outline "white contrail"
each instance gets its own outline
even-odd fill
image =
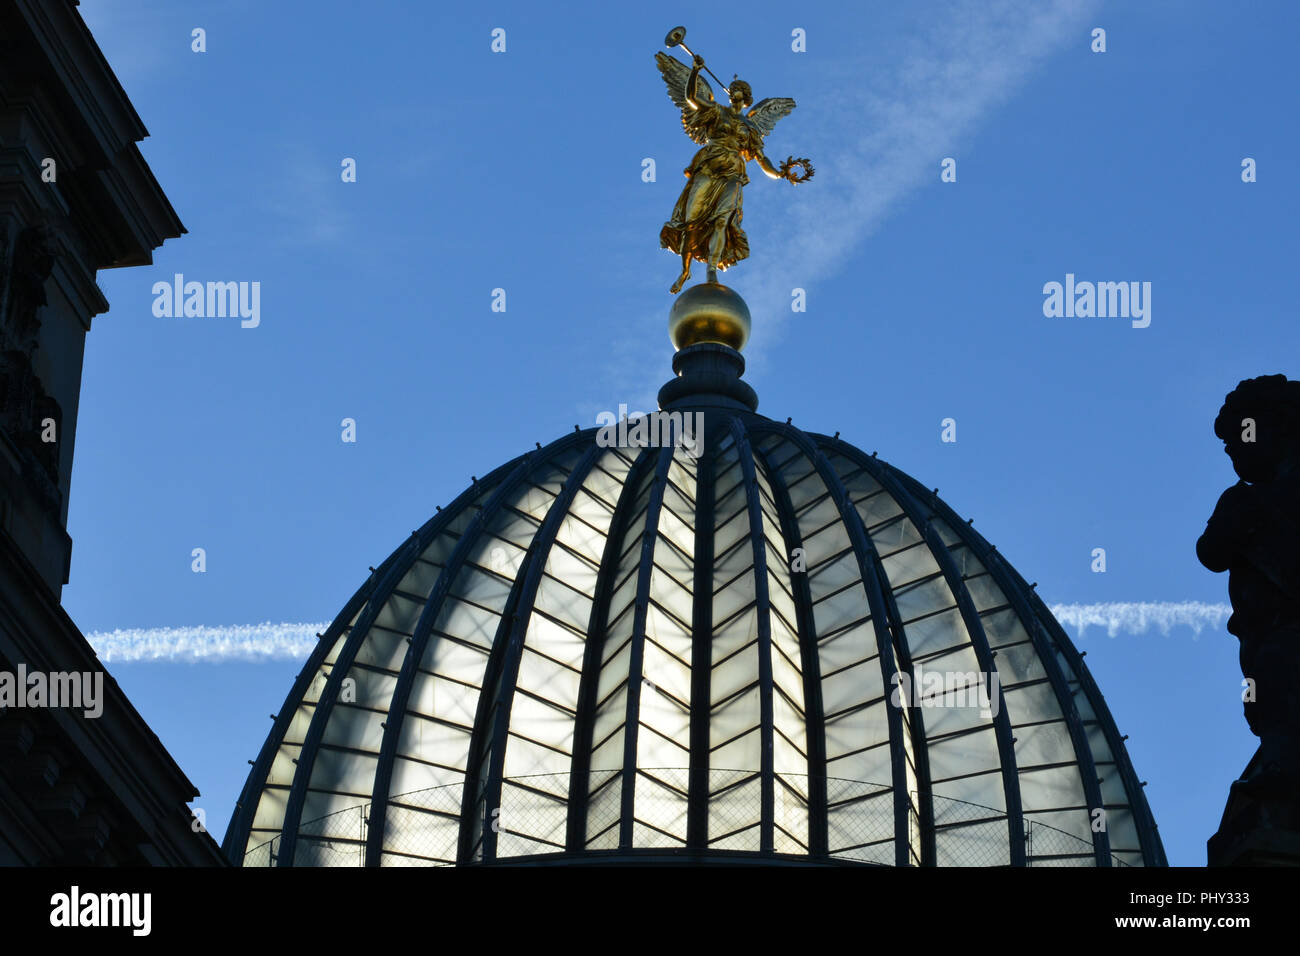
[[[103,661],[123,663],[146,661],[186,662],[261,661],[282,659],[303,660],[317,643],[316,634],[326,631],[327,623],[266,623],[255,625],[169,627],[122,629],[90,633],[86,637]],[[1111,638],[1121,634],[1142,634],[1155,629],[1166,635],[1174,628],[1186,627],[1199,635],[1203,630],[1221,628],[1232,610],[1229,605],[1198,602],[1120,602],[1092,604],[1059,604],[1051,606],[1052,614],[1079,637],[1089,627],[1104,627]]]
[[[1112,602],[1093,604],[1059,604],[1051,606],[1050,610],[1060,623],[1072,629],[1076,636],[1082,636],[1088,627],[1104,627],[1111,638],[1121,634],[1143,634],[1154,628],[1166,635],[1175,627],[1187,627],[1196,635],[1207,629],[1220,629],[1232,612],[1231,605],[1196,602]]]
[[[104,662],[166,661],[173,662],[265,661],[279,659],[303,660],[317,643],[316,633],[326,631],[327,623],[266,623],[256,625],[202,626],[118,629],[91,633],[86,638]]]

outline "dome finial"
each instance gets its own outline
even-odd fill
[[[679,350],[695,344],[710,343],[725,345],[738,351],[742,350],[750,334],[751,322],[749,310],[742,297],[731,288],[716,282],[710,269],[710,281],[691,286],[675,300],[669,315],[669,333],[674,346]]]

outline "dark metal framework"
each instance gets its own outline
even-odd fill
[[[939,865],[1165,865],[1164,850],[1120,735],[1082,659],[1042,601],[971,526],[909,476],[843,442],[748,413],[713,409],[701,458],[688,459],[680,449],[600,447],[594,430],[574,433],[507,464],[476,483],[399,547],[345,605],[300,673],[248,778],[222,847],[232,861],[281,865],[479,864],[671,859]],[[962,680],[998,678],[993,698],[972,702]]]

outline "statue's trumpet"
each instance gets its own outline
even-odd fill
[[[687,29],[683,26],[677,26],[668,33],[665,39],[665,46],[669,48],[679,46],[689,55],[693,58],[697,56],[683,42]],[[714,74],[712,70],[705,66],[702,68],[719,83],[723,89],[729,91],[730,86]]]

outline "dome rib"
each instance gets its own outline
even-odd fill
[[[414,630],[409,651],[404,657],[391,700],[377,765],[366,850],[366,865],[377,866],[381,863],[393,766],[416,672],[423,657],[434,624],[443,607],[448,593],[486,525],[500,510],[507,497],[517,489],[528,473],[530,463],[526,455],[497,487],[463,533],[434,585]]]
[[[896,823],[897,853],[905,856],[908,864],[915,858],[923,864],[934,855],[933,809],[931,779],[929,769],[925,711],[921,708],[899,709],[891,705],[890,710],[899,710],[902,729],[900,734],[901,772],[895,769],[891,784],[906,805],[906,826]],[[887,695],[894,694],[895,674],[904,674],[911,679],[914,673],[914,664],[908,638],[908,629],[897,603],[882,557],[869,528],[856,506],[848,486],[843,484],[845,501],[866,542],[866,559],[870,564],[870,573],[883,607],[882,620],[894,655],[893,670],[884,687]],[[823,451],[819,447],[817,455],[832,468]]]
[[[922,514],[912,494],[900,486],[879,463],[855,449],[847,446],[839,449],[847,458],[860,466],[891,493],[915,528],[922,534],[942,572],[946,583],[957,605],[983,674],[994,674],[996,669],[988,638],[947,548],[937,536],[929,518]],[[1008,711],[1003,699],[992,718],[1001,765],[1005,797],[1011,866],[1024,866],[1026,861],[1025,834],[1020,822],[1023,817],[1020,788]],[[1002,698],[1002,690],[999,685],[998,696]]]
[[[583,850],[588,842],[588,815],[592,786],[591,761],[594,749],[593,728],[598,700],[599,679],[610,621],[610,606],[619,578],[620,563],[642,484],[656,456],[643,450],[633,460],[621,488],[605,541],[600,568],[594,591],[588,636],[584,650],[578,707],[575,719],[573,758],[569,794],[581,793],[584,799],[570,800],[567,818],[567,845],[570,850]]]
[[[478,836],[468,824],[471,820],[478,824],[491,816],[478,813],[479,803],[485,808],[500,807],[506,745],[513,702],[518,689],[518,674],[529,623],[542,574],[561,524],[602,449],[593,444],[565,479],[562,490],[551,504],[540,529],[532,541],[513,586],[492,649],[503,647],[504,653],[495,678],[484,679],[481,707],[470,749],[471,758],[481,765],[486,758],[489,762],[485,785],[471,762],[464,792],[460,858],[463,863],[475,856],[474,840]],[[481,856],[484,861],[496,860],[498,827],[488,826],[481,831]],[[487,755],[477,756],[483,743],[489,748]]]
[[[1033,613],[1022,597],[1022,590],[1007,574],[999,557],[968,522],[964,521],[943,501],[934,495],[929,505],[976,556],[1001,588],[1025,627],[1043,665],[1057,700],[1062,702],[1066,724],[1080,772],[1088,807],[1104,806],[1098,782],[1097,768],[1073,697],[1055,654],[1047,645],[1041,615]],[[1107,831],[1093,829],[1092,834],[1096,866],[1111,866],[1111,857]],[[924,492],[923,488],[909,476],[890,468],[890,472],[903,487],[909,489],[913,495]],[[843,448],[853,452],[852,447],[840,443]]]
[[[771,609],[768,587],[767,542],[763,532],[763,519],[753,453],[744,429],[738,419],[732,419],[731,431],[738,450],[744,483],[749,524],[758,636],[759,728],[761,753],[760,812],[760,853],[774,852],[775,818],[774,720]]]
[[[907,865],[914,855],[922,865],[929,865],[935,858],[932,799],[924,709],[916,708],[909,711],[899,711],[899,755],[894,764],[892,784],[896,792],[896,833],[900,841],[896,847],[896,857],[906,861],[896,865]],[[878,619],[884,623],[884,638],[895,656],[893,669],[887,673],[882,671],[885,693],[892,694],[895,686],[894,674],[901,673],[913,678],[913,663],[905,624],[900,614],[878,550],[848,490],[814,438],[806,442],[813,450],[818,467],[835,476],[841,490],[841,500],[852,516],[846,520],[850,528],[857,526],[866,545],[866,558],[883,613]],[[778,425],[776,431],[789,439],[796,430],[791,427]],[[910,754],[915,787],[910,787],[907,771]],[[917,822],[918,846],[913,846],[912,820]],[[900,827],[899,817],[905,810],[907,824]],[[902,812],[897,807],[900,797],[905,806]],[[898,709],[890,706],[890,714]]]
[[[1034,592],[1029,591],[1029,603],[1039,609],[1039,619],[1059,654],[1069,665],[1096,716],[1095,720],[1106,741],[1111,759],[1121,779],[1127,799],[1124,809],[1134,816],[1138,848],[1143,858],[1154,862],[1150,865],[1168,866],[1154,819],[1142,790],[1144,784],[1139,780],[1110,711],[1094,679],[1082,661],[1082,656],[1073,645],[1044,602]],[[1102,778],[1094,759],[1097,775],[1095,779],[1100,801],[1094,806],[1112,807],[1100,789]],[[1109,829],[1098,834],[1098,840],[1105,840],[1108,854],[1116,851],[1109,844]],[[999,556],[999,562],[1024,586],[1023,579]],[[1133,848],[1127,848],[1124,852],[1134,852]]]
[[[509,562],[504,548],[492,547],[491,581],[500,597],[501,581],[510,584],[499,606],[490,607],[495,620],[478,686],[477,704],[468,735],[463,767],[459,775],[462,785],[455,857],[460,863],[480,859],[486,850],[495,855],[499,824],[485,810],[489,787],[500,797],[500,772],[494,777],[492,773],[504,751],[497,744],[509,730],[510,707],[517,684],[519,643],[511,640],[519,603],[535,560],[544,568],[554,536],[543,550],[538,537],[562,518],[568,505],[563,501],[566,488],[579,486],[589,469],[582,469],[582,461],[591,451],[581,453],[582,443],[576,434],[562,455],[541,455],[523,483],[523,496],[501,512],[500,525],[484,531],[477,545],[484,552],[495,540],[515,548],[521,556],[512,574],[506,574]],[[467,580],[463,586],[472,589],[473,583]]]
[[[1053,637],[1057,650],[1069,662],[1098,718],[1097,722],[1104,736],[1128,797],[1126,808],[1136,819],[1136,832],[1142,857],[1159,866],[1168,865],[1151,810],[1142,791],[1143,783],[1139,780],[1110,711],[1094,679],[1082,662],[1082,658],[1050,611],[1037,595],[1031,592],[1030,602],[1040,607],[1041,620],[1048,622],[1043,625]],[[1108,840],[1108,830],[1100,833],[1097,840]],[[1103,797],[1096,806],[1108,806]],[[1113,856],[1107,855],[1107,861],[1113,860]],[[1098,774],[1098,793],[1101,780]],[[1111,847],[1106,844],[1108,855]]]
[[[268,740],[254,762],[235,808],[223,845],[224,853],[242,853],[245,847],[233,845],[232,840],[238,834],[244,834],[245,841],[253,828],[254,816],[263,795],[257,788],[265,784],[268,778],[272,761],[278,750],[277,744],[285,739],[295,708],[285,706],[275,717]],[[338,615],[322,634],[295,680],[288,697],[289,701],[302,701],[331,649],[348,625],[363,608],[373,593],[377,580],[397,558],[400,549],[391,555],[376,571],[372,572],[344,606]]]
[[[811,593],[806,573],[791,576],[798,634],[812,635],[813,639],[800,641],[808,767],[809,853],[822,856],[828,852],[826,759],[824,738],[825,720],[820,683],[820,663],[817,656],[816,627],[813,619]],[[786,559],[797,551],[803,554],[803,542],[784,477],[762,450],[754,448],[754,454],[768,476],[780,524],[780,533],[788,551]],[[710,601],[700,601],[700,592],[697,587],[697,601],[711,607]]]
[[[520,481],[530,473],[530,464],[536,459],[544,461],[583,442],[582,434],[569,434],[553,442],[540,452],[523,455],[494,470],[490,475],[474,484],[403,543],[371,577],[375,583],[359,618],[355,620],[333,665],[315,709],[301,748],[284,814],[283,833],[279,854],[281,866],[293,866],[302,812],[317,764],[317,757],[327,725],[334,712],[340,687],[352,668],[358,650],[368,638],[375,621],[386,608],[392,592],[433,540],[460,514],[477,499],[494,491],[498,503],[519,483],[513,481],[508,488],[502,483],[503,475],[517,475]],[[487,518],[499,510],[480,507],[460,537],[472,547],[478,540]],[[400,728],[405,714],[389,709],[388,715]],[[377,760],[376,775],[385,767],[391,773],[392,761]],[[438,581],[446,580],[449,586],[457,579],[455,574],[447,575],[445,566]],[[314,670],[319,671],[328,655],[329,647],[323,647],[322,661]],[[376,828],[382,841],[383,828]]]
[[[825,490],[824,496],[832,502],[842,526],[847,529],[846,547],[853,552],[859,568],[859,584],[864,586],[880,663],[882,698],[888,700],[893,683],[892,674],[900,670],[909,674],[911,667],[906,650],[905,635],[874,545],[850,500],[845,486],[818,447],[802,431],[787,425],[765,422],[752,426],[753,432],[788,444],[796,452],[777,467],[770,467],[769,480],[780,482],[787,502],[791,502],[782,472],[800,457],[810,470],[800,480],[816,475]],[[924,747],[923,718],[919,710],[906,715],[889,706],[886,713],[891,751],[891,783],[886,789],[893,791],[895,828],[895,859],[911,860],[914,855],[922,864],[933,858],[933,839],[928,825],[928,769]],[[818,725],[816,738],[821,761],[815,772],[824,793],[829,789],[825,744],[827,720],[821,692],[821,667],[817,658],[819,642],[824,639],[815,619],[810,581],[816,570],[810,563],[806,572],[793,579],[807,603],[801,608],[810,640],[800,642],[812,661],[809,672],[818,676],[818,685],[808,699],[817,700]],[[913,805],[906,771],[909,752],[915,764],[920,806]],[[788,522],[801,542],[799,520],[792,503],[788,504]],[[910,821],[920,816],[920,846],[912,846]],[[852,530],[856,524],[864,546],[859,548]],[[828,815],[823,802],[819,820],[824,821]],[[908,820],[908,825],[899,830],[897,820]],[[901,640],[895,647],[894,634]],[[819,830],[827,824],[819,822]]]
[[[339,655],[329,673],[325,687],[317,704],[296,765],[293,781],[284,816],[284,837],[281,844],[281,857],[289,862],[294,859],[302,812],[311,778],[317,767],[317,756],[327,723],[332,715],[342,683],[352,666],[358,651],[367,637],[376,617],[387,604],[371,600],[350,632]],[[379,580],[375,591],[388,595],[422,549],[413,536],[405,542],[398,557]]]
[[[884,581],[879,572],[879,558],[858,512],[851,502],[847,490],[822,451],[804,436],[789,429],[784,436],[803,448],[809,456],[831,495],[846,529],[858,564],[860,579],[865,587],[872,624],[876,637],[883,689],[886,697],[897,684],[896,676],[899,671],[892,631],[898,624],[896,611],[891,615],[886,604]],[[895,865],[906,866],[912,862],[911,823],[915,811],[906,783],[909,779],[905,749],[906,735],[902,709],[886,705],[891,757],[891,786],[893,790]]]
[[[303,702],[336,644],[374,597],[377,587],[410,546],[411,539],[406,539],[366,579],[323,633],[295,680],[284,708],[276,715],[269,738],[254,763],[231,820],[223,846],[223,850],[236,834],[242,834],[245,842],[254,828],[257,811],[265,795],[255,788],[268,786],[273,762],[285,740],[297,711],[287,703]],[[481,481],[466,489],[445,509],[438,511],[412,536],[425,545],[456,519],[462,511],[526,457],[521,456],[496,468]],[[281,815],[279,831],[283,833],[285,817]],[[233,847],[226,852],[242,852],[243,847]],[[565,436],[558,441],[572,441],[573,436]],[[319,711],[319,700],[314,705]]]
[[[657,452],[654,476],[647,503],[638,569],[626,691],[626,706],[623,727],[623,758],[620,773],[622,777],[618,849],[627,850],[633,848],[636,819],[635,799],[638,786],[637,772],[640,765],[638,749],[641,727],[640,711],[641,697],[645,685],[644,668],[647,622],[651,598],[650,591],[656,546],[659,542],[659,517],[668,483],[668,473],[673,461],[674,448],[662,448]]]
[[[696,851],[706,849],[708,840],[708,805],[710,770],[710,734],[712,641],[693,641],[691,654],[690,751],[688,782],[687,848]],[[695,556],[692,603],[692,634],[713,634],[713,594],[716,444],[706,448],[697,463]]]

